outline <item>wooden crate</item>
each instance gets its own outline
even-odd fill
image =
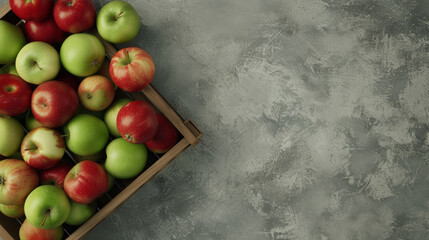
[[[178,114],[159,93],[151,84],[139,93],[122,93],[133,99],[140,100],[144,100],[152,104],[158,112],[163,113],[177,129],[181,133],[181,137],[176,145],[166,153],[161,155],[151,153],[148,157],[148,163],[145,169],[138,177],[128,180],[116,180],[114,187],[97,201],[99,207],[97,213],[83,225],[76,227],[64,225],[64,239],[71,240],[80,239],[95,227],[99,223],[114,211],[120,205],[161,170],[169,163],[189,146],[195,146],[199,143],[202,133],[190,119],[183,120]],[[18,231],[25,217],[17,219],[9,218],[0,213],[0,237],[4,240],[19,239]],[[95,30],[89,31],[98,37],[103,43],[106,50],[107,60],[99,73],[108,76],[108,67],[109,59],[118,51],[115,47],[101,38]],[[0,8],[0,18],[14,24],[20,24],[20,19],[11,11],[9,3]],[[66,156],[70,161],[75,162],[71,153]]]

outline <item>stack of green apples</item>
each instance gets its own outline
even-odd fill
[[[149,103],[122,97],[119,91],[138,92],[150,84],[155,74],[153,58],[145,51],[133,46],[120,49],[110,60],[108,75],[99,71],[107,61],[105,48],[101,40],[88,32],[94,28],[105,41],[115,44],[128,42],[136,37],[140,30],[141,19],[133,6],[124,1],[112,1],[104,5],[97,15],[92,0],[32,0],[10,0],[11,10],[25,22],[19,27],[0,19],[0,100],[0,160],[0,200],[0,213],[13,218],[25,216],[20,232],[20,239],[63,239],[63,224],[82,225],[97,212],[97,200],[111,188],[116,179],[127,179],[137,177],[145,169],[148,152],[165,153],[177,143],[179,136],[177,129]],[[66,160],[66,152],[72,154],[76,162],[72,164]]]

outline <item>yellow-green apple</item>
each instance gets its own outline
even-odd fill
[[[60,132],[54,129],[43,127],[39,127],[32,130],[26,135],[22,141],[21,148],[21,153],[24,160],[27,164],[34,168],[41,170],[48,169],[54,167],[61,160],[64,155],[65,151],[65,143],[63,138]]]
[[[120,179],[128,179],[136,176],[142,172],[146,164],[147,160],[147,150],[144,144],[136,144],[130,143],[126,141],[122,138],[116,138],[110,142],[106,148],[106,157],[105,165],[106,171],[114,177]]]
[[[30,42],[23,47],[18,54],[16,58],[16,68],[18,73],[21,78],[30,83],[37,85],[55,78],[59,72],[61,65],[59,55],[56,49],[49,44],[44,42]]]
[[[127,2],[123,1],[119,1],[115,0],[117,1],[112,1],[104,5],[100,10],[97,16],[96,23],[97,30],[101,37],[107,41],[118,44],[123,43],[130,41],[136,37],[139,31],[140,25],[141,24],[139,15],[132,5]]]
[[[21,226],[19,232],[19,236],[21,240],[59,240],[63,239],[64,230],[63,229],[62,225],[56,228],[50,229],[44,229],[38,228],[33,225],[26,219]]]
[[[148,102],[136,100],[128,103],[121,108],[118,114],[117,119],[117,127],[118,131],[123,138],[129,142],[134,143],[144,143],[151,139],[155,136],[158,126],[158,121],[155,110]]]
[[[54,0],[9,0],[10,6],[12,11],[20,18],[27,21],[31,20],[40,21],[41,21],[48,17],[52,10]]]
[[[107,127],[105,123],[100,119],[92,115],[86,114],[78,114],[65,124],[63,128],[63,132],[65,136],[65,140],[67,148],[73,153],[78,155],[85,156],[95,154],[103,150],[107,143],[109,139],[109,135]]]
[[[14,63],[17,56],[19,52],[24,46],[26,44],[26,40],[24,34],[18,26],[14,25],[3,20],[0,20],[0,64],[9,64]]]
[[[81,104],[86,108],[92,111],[101,111],[107,108],[112,102],[115,96],[115,88],[112,82],[107,77],[100,75],[91,75],[93,76],[86,77],[80,84],[78,88],[78,94]]]
[[[71,210],[69,215],[65,222],[65,223],[69,225],[76,226],[80,225],[84,223],[94,215],[97,210],[97,206],[95,201],[91,203],[87,204],[82,204],[74,202],[75,201],[70,201]]]
[[[62,126],[72,118],[76,113],[79,106],[79,100],[76,91],[71,87],[65,83],[58,81],[48,81],[38,86],[33,92],[31,103],[31,108],[33,115],[37,121],[45,127],[54,128]]]
[[[101,67],[104,62],[105,56],[105,49],[103,45],[99,39],[93,35],[85,33],[79,33],[77,34],[73,34],[66,39],[61,46],[60,53],[61,62],[66,70],[76,76],[84,77],[92,75],[98,71]]]
[[[95,162],[91,161],[83,161],[78,163],[70,170],[65,179],[64,184],[64,189],[68,197],[73,201],[77,203],[84,204],[88,204],[92,202],[101,196],[105,193],[108,187],[108,179],[107,174],[103,167],[99,164]]]
[[[25,119],[25,126],[28,131],[30,131],[38,127],[42,127],[43,125],[38,122],[33,115],[31,111],[31,109],[28,110]]]
[[[52,185],[41,185],[34,189],[27,197],[24,204],[24,210],[26,218],[31,224],[38,228],[45,229],[51,229],[56,228],[60,226],[64,223],[68,216],[70,212],[70,203],[68,198],[64,190],[56,186]]]
[[[0,114],[11,116],[15,116],[23,113],[29,108],[31,99],[32,91],[30,85],[18,76],[11,74],[5,73],[7,74],[0,74]]]
[[[0,204],[9,204],[18,205],[23,204],[27,196],[38,186],[39,180],[36,170],[32,168],[23,161],[15,159],[6,159],[0,161]]]
[[[121,98],[116,100],[106,109],[104,117],[104,121],[106,124],[108,128],[111,135],[115,137],[121,137],[117,129],[117,116],[119,112],[120,109],[126,104],[132,101],[131,99],[127,98]]]
[[[157,131],[154,137],[145,143],[146,147],[151,151],[155,153],[164,153],[166,152],[170,149],[177,143],[179,135],[178,131],[170,121],[163,115],[159,113],[157,115],[158,123],[159,123]]]
[[[66,176],[71,169],[72,167],[71,165],[65,162],[61,162],[52,168],[45,170],[39,172],[39,180],[41,185],[55,185],[61,188],[63,188],[64,181]]]
[[[115,54],[111,60],[109,67],[110,76],[116,85],[121,89],[128,92],[136,92],[141,90],[151,83],[155,73],[155,66],[151,57],[147,52],[139,48],[135,47],[128,47],[120,50]]]
[[[0,204],[0,212],[6,216],[12,218],[18,218],[24,215],[24,209],[23,204],[19,205],[12,205]]]
[[[25,134],[24,129],[20,122],[13,118],[8,116],[0,115],[0,154],[6,157],[10,156],[18,151],[20,147],[23,138]]]
[[[24,25],[24,32],[26,37],[29,42],[38,41],[45,42],[51,44],[62,43],[68,35],[68,34],[60,29],[56,24],[52,16],[50,16],[42,21],[36,21],[32,20],[30,21],[26,21]]]
[[[12,74],[18,76],[19,76],[16,70],[15,64],[8,64],[4,65],[4,66],[0,68],[0,74],[4,74],[7,73]]]
[[[60,29],[66,32],[72,33],[76,33],[83,32],[90,29],[94,25],[96,16],[95,7],[92,0],[59,0],[54,4],[53,15],[56,23]]]

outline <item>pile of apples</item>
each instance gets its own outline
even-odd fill
[[[141,48],[129,47],[120,50],[111,58],[108,77],[99,73],[106,55],[103,43],[88,31],[94,28],[105,41],[113,43],[125,43],[136,37],[140,28],[140,16],[129,3],[122,1],[112,1],[103,6],[97,15],[92,0],[10,0],[11,10],[25,22],[21,28],[0,19],[0,71],[0,160],[0,200],[0,210],[4,215],[15,218],[25,215],[26,219],[20,229],[20,239],[63,239],[63,224],[80,225],[87,221],[96,211],[96,200],[111,188],[115,179],[128,179],[138,176],[146,165],[148,150],[157,153],[165,153],[178,142],[179,133],[166,117],[159,113],[148,103],[119,96],[119,89],[128,92],[137,92],[148,86],[154,77],[155,67],[151,56]],[[78,161],[75,165],[68,164],[64,157],[68,150]]]

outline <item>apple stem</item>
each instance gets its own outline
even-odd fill
[[[34,148],[27,148],[23,150],[25,151],[34,150],[38,148],[36,147]]]
[[[60,135],[60,137],[67,137],[71,134],[63,134],[65,135]]]
[[[34,62],[34,65],[38,68],[40,69],[38,70],[42,70],[42,68],[36,63],[38,62]]]
[[[131,58],[128,50],[126,50],[127,57],[128,61],[128,64],[130,64],[132,60]]]
[[[46,212],[45,216],[41,224],[42,228],[43,227],[46,221],[49,214],[50,214],[50,210],[49,208]]]
[[[122,11],[117,15],[116,16],[114,20],[117,21],[121,14],[122,16],[123,12]]]

